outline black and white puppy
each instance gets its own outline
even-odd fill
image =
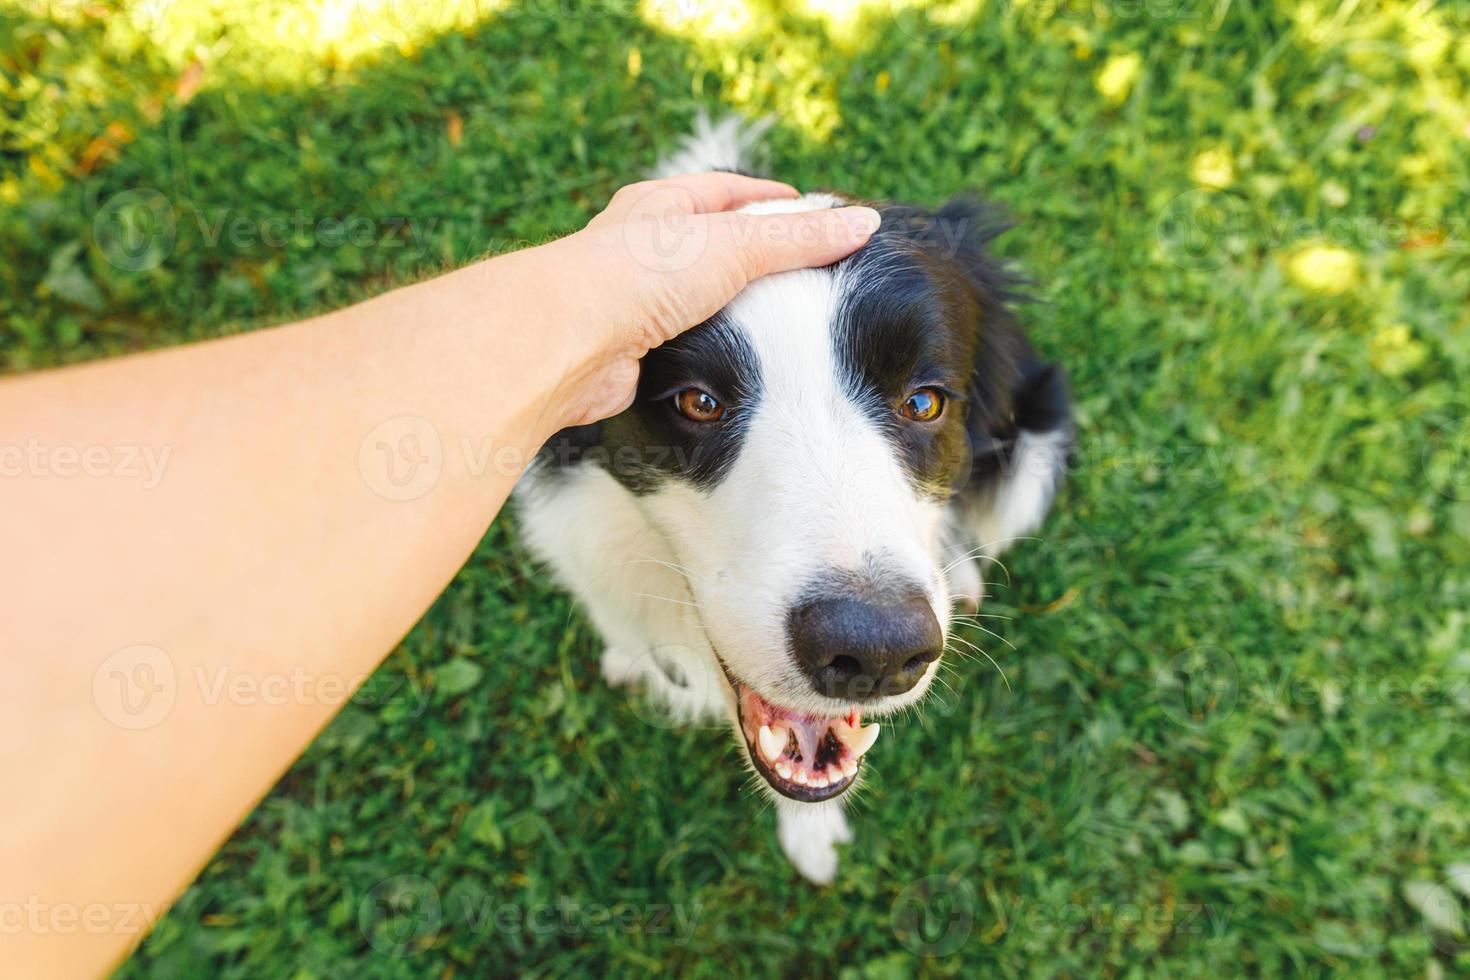
[[[862,718],[890,714],[924,697],[938,669],[957,607],[977,607],[984,596],[980,562],[1040,526],[1062,479],[1072,438],[1069,397],[1062,371],[1040,360],[1007,309],[1013,279],[985,246],[1003,227],[974,202],[956,201],[937,209],[881,206],[882,228],[857,254],[826,268],[779,273],[752,283],[718,314],[646,356],[634,407],[603,424],[564,431],[549,443],[517,490],[522,525],[531,545],[578,598],[606,643],[601,672],[611,684],[641,683],[680,720],[728,717],[746,761],[777,806],[780,845],[801,873],[818,884],[834,879],[838,844],[851,840],[840,800],[858,781],[880,729]],[[746,168],[747,131],[730,120],[700,129],[657,173]],[[853,203],[838,194],[752,204],[750,211],[799,211]]]

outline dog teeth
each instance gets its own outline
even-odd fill
[[[855,724],[861,718],[856,711],[847,716],[830,720],[826,737],[833,739],[847,749],[820,769],[802,761],[806,757],[813,756],[820,745],[807,745],[810,741],[822,742],[822,737],[799,725],[791,729],[779,722],[760,726],[755,742],[755,752],[781,780],[816,790],[837,786],[855,777],[860,767],[860,757],[870,749],[876,741],[881,729],[876,723],[861,727]],[[798,740],[800,754],[787,756],[793,738]]]
[[[783,755],[787,742],[787,737],[784,728],[774,728],[768,725],[762,725],[758,734],[758,741],[761,753],[767,761],[774,762]]]
[[[878,723],[874,723],[851,731],[849,735],[841,732],[839,736],[844,743],[855,757],[860,757],[870,749],[877,739],[880,733],[881,727]]]

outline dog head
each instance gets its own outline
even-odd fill
[[[751,284],[721,312],[646,356],[634,407],[599,426],[595,436],[615,477],[626,486],[675,554],[734,709],[735,725],[753,767],[773,790],[787,798],[818,803],[850,788],[878,730],[861,719],[901,709],[925,696],[939,666],[951,623],[952,598],[943,545],[952,496],[982,476],[1013,433],[1013,397],[1028,349],[1006,310],[1012,281],[985,248],[1003,226],[982,208],[961,200],[934,211],[905,207],[882,208],[883,226],[860,252],[830,267],[774,274]],[[823,195],[753,206],[758,210],[801,210],[847,202]]]

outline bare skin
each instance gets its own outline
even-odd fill
[[[832,262],[860,246],[877,226],[877,214],[862,208],[757,217],[729,211],[750,200],[796,195],[786,184],[707,173],[625,187],[584,230],[554,243],[493,259],[317,318],[231,338],[6,380],[0,390],[0,763],[8,806],[0,848],[0,960],[11,977],[97,975],[115,966],[440,592],[468,557],[537,448],[557,429],[613,415],[631,403],[642,355],[720,308],[750,280],[766,273]]]

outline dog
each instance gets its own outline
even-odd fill
[[[1040,526],[1062,484],[1073,439],[1070,392],[1063,370],[1039,357],[1010,310],[1021,298],[1018,279],[987,247],[1007,225],[974,199],[959,198],[936,209],[878,204],[883,225],[860,251],[828,267],[773,274],[751,283],[719,313],[645,356],[634,405],[611,420],[561,431],[543,448],[515,490],[520,524],[529,546],[581,604],[605,643],[600,672],[612,685],[641,685],[679,721],[726,719],[756,784],[776,805],[779,844],[799,872],[817,885],[835,879],[839,844],[851,842],[843,800],[862,779],[881,726],[862,722],[916,704],[930,689],[960,610],[977,610],[984,596],[982,565]],[[734,117],[712,125],[702,118],[695,132],[655,170],[656,177],[706,170],[749,172],[754,131]],[[866,202],[835,193],[810,193],[746,206],[752,212],[802,211]]]

